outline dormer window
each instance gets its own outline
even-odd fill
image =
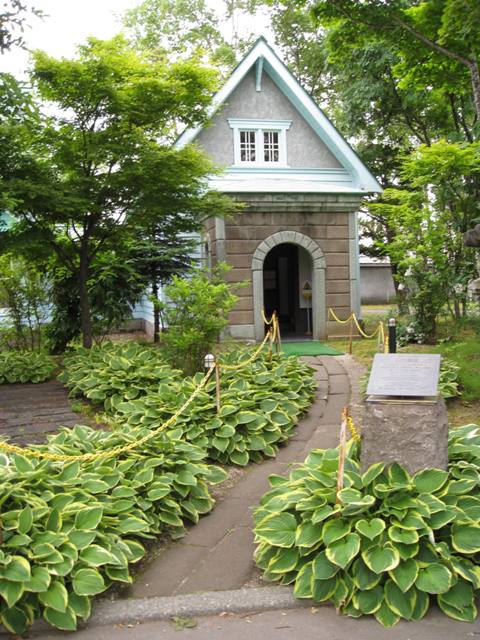
[[[234,166],[272,166],[283,167],[287,166],[287,156],[286,133],[292,121],[269,121],[238,119],[228,119],[229,125],[233,129],[234,141]]]

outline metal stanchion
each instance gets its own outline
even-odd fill
[[[396,322],[395,318],[390,318],[388,322],[388,347],[389,353],[396,353]]]
[[[216,388],[216,401],[217,415],[220,411],[221,407],[220,382],[220,374],[219,365],[216,361],[215,355],[211,354],[207,354],[204,359],[204,363],[205,373],[206,373],[213,368],[215,368]]]

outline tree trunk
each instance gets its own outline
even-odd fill
[[[472,83],[473,95],[475,107],[476,112],[478,120],[480,120],[480,73],[478,63],[476,59],[474,59],[469,66],[471,75]]]
[[[87,286],[89,266],[88,247],[86,243],[82,242],[80,254],[80,265],[78,277],[79,287],[79,295],[81,320],[82,342],[84,348],[92,348],[93,338],[92,322],[91,315],[90,300]]]
[[[154,280],[152,283],[152,294],[155,298],[154,307],[154,326],[153,343],[159,343],[160,339],[159,335],[160,333],[160,311],[158,305],[158,300],[159,300],[158,296],[159,290],[157,282]]]

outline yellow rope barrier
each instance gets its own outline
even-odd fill
[[[339,319],[338,317],[333,310],[334,309],[329,308],[328,311],[329,315],[337,322],[341,324],[347,324],[353,319],[354,313],[352,312],[348,318],[344,320]]]
[[[352,312],[348,318],[344,320],[340,319],[330,307],[328,310],[329,317],[334,318],[332,319],[341,324],[354,323],[358,331],[361,336],[367,339],[371,339],[378,335],[382,343],[383,348],[385,353],[389,353],[388,342],[388,337],[386,337],[385,327],[383,322],[379,320],[379,323],[375,330],[371,334],[367,334],[362,328],[354,312]]]
[[[132,450],[154,438],[157,434],[171,426],[181,414],[193,401],[199,394],[201,390],[205,387],[215,368],[213,366],[206,374],[192,394],[178,410],[164,423],[140,439],[127,445],[119,446],[106,450],[93,453],[89,453],[77,455],[67,455],[50,453],[37,450],[20,447],[6,443],[0,441],[0,450],[9,453],[17,454],[28,457],[47,460],[68,462],[77,461],[90,461],[103,458],[113,457],[122,453]]]
[[[264,339],[258,348],[251,357],[244,361],[236,365],[228,365],[221,362],[221,366],[223,370],[228,370],[232,371],[241,369],[246,366],[252,362],[256,359],[263,349],[267,341],[270,337],[273,329],[270,329],[265,336]]]
[[[361,440],[361,437],[356,427],[355,427],[353,419],[349,416],[347,418],[347,426],[350,432],[353,439],[353,440],[357,442]]]
[[[273,324],[276,316],[275,311],[272,315],[270,319],[271,320],[267,320],[264,309],[262,309],[262,318],[265,324],[269,326]]]
[[[0,441],[0,451],[40,459],[65,462],[82,461],[90,461],[112,457],[119,455],[137,448],[152,439],[159,433],[170,427],[199,394],[206,385],[215,370],[221,368],[225,370],[238,370],[248,365],[256,359],[269,339],[274,340],[276,333],[276,326],[278,321],[274,313],[269,323],[274,325],[267,333],[261,344],[251,357],[237,365],[229,365],[217,363],[208,371],[192,394],[178,410],[164,423],[140,439],[127,445],[119,446],[106,450],[94,453],[90,453],[75,455],[68,455],[51,453],[38,450],[21,447]]]

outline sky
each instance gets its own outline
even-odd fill
[[[63,56],[68,57],[74,54],[76,45],[83,42],[90,35],[105,39],[111,37],[120,30],[120,16],[126,10],[139,4],[139,0],[37,0],[32,4],[46,14],[44,18],[29,17],[24,37],[28,48],[45,50],[51,55],[58,57]],[[29,56],[27,52],[16,47],[0,57],[0,71],[13,73],[15,76],[20,74],[28,67]]]
[[[76,46],[85,41],[88,36],[92,35],[101,39],[106,39],[113,36],[121,30],[121,17],[124,12],[140,4],[142,0],[35,0],[32,4],[46,15],[43,19],[31,17],[25,30],[24,37],[27,47],[31,49],[40,49],[56,57],[70,57],[74,55]],[[10,51],[0,56],[0,71],[12,73],[17,76],[21,76],[27,68],[29,63],[29,53],[16,47]],[[224,4],[218,0],[208,0],[208,4],[214,8],[218,8]]]

